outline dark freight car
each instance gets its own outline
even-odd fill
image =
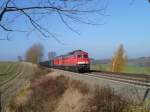
[[[51,68],[52,66],[53,68],[53,61],[51,60],[47,60],[49,61],[40,62],[39,64],[43,66]]]

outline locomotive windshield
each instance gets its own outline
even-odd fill
[[[82,55],[77,55],[77,58],[88,58],[88,55],[86,54]]]
[[[83,57],[85,58],[88,58],[88,55],[86,54],[85,53]]]
[[[76,56],[79,58],[80,58],[83,56],[81,55]]]

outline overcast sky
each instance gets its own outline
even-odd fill
[[[114,54],[115,50],[119,44],[123,44],[127,55],[129,58],[133,58],[146,56],[150,56],[150,4],[145,0],[134,0],[134,2],[131,6],[130,2],[133,0],[109,0],[108,8],[105,13],[111,16],[103,16],[97,17],[96,22],[101,23],[105,23],[104,25],[96,26],[91,26],[80,24],[71,24],[73,28],[74,28],[80,32],[80,36],[74,33],[67,29],[65,25],[62,24],[56,15],[55,15],[50,18],[45,18],[42,23],[48,28],[65,44],[63,45],[57,42],[55,39],[51,38],[44,40],[39,37],[33,34],[27,39],[24,34],[15,34],[15,37],[13,37],[12,41],[0,41],[0,60],[16,60],[18,55],[24,56],[26,50],[34,43],[38,42],[42,43],[45,49],[45,58],[46,60],[48,51],[56,51],[57,55],[63,54],[69,52],[73,50],[80,49],[87,51],[92,58],[101,59],[110,58]],[[18,25],[26,25],[26,23],[21,23],[23,22],[19,20]]]

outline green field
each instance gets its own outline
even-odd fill
[[[34,73],[34,68],[32,64],[23,62],[0,62],[0,90],[2,94],[1,93],[2,101],[2,107],[7,104],[7,103],[13,96],[14,95],[20,90],[22,86],[26,84],[32,77]]]
[[[130,73],[143,74],[149,74],[150,76],[150,67],[146,67],[134,65],[126,65],[123,72],[126,73]],[[93,69],[105,71],[109,71],[109,65],[107,64],[97,64],[95,65],[91,65],[91,69]]]

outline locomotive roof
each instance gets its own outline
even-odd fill
[[[84,52],[81,50],[75,50],[69,53],[67,54],[74,54],[76,52]]]
[[[57,56],[56,58],[63,57],[67,56],[72,55],[77,52],[85,52],[81,50],[75,50],[73,51],[68,53],[64,55]]]

